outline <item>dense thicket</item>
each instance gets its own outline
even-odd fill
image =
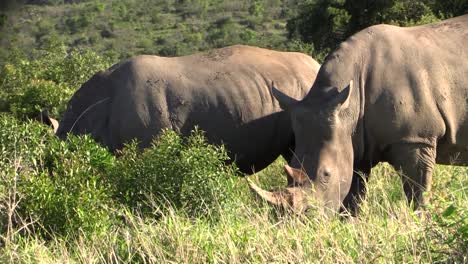
[[[438,1],[436,0],[306,0],[299,3],[298,14],[288,20],[287,27],[289,38],[297,38],[305,42],[313,43],[315,48],[319,50],[331,50],[348,37],[358,31],[369,26],[382,23],[399,25],[400,26],[408,26],[420,24],[424,24],[447,18],[464,14],[468,12],[468,0],[462,0]]]

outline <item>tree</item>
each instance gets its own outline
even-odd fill
[[[428,23],[442,19],[466,13],[468,10],[468,0],[449,0],[445,1],[429,0],[306,0],[299,4],[297,16],[289,19],[287,25],[288,35],[290,39],[299,39],[306,42],[313,43],[315,48],[321,50],[329,50],[334,48],[341,42],[351,35],[362,29],[375,24],[385,23],[403,26]]]

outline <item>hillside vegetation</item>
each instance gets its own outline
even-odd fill
[[[327,53],[340,42],[357,31],[373,24],[384,23],[396,24],[404,26],[427,23],[454,16],[461,15],[468,12],[468,0],[439,1],[435,0],[371,0],[234,0],[230,1],[216,0],[97,0],[93,1],[79,0],[26,0],[12,2],[27,3],[29,5],[11,4],[11,10],[0,12],[0,65],[12,48],[17,48],[28,51],[46,46],[52,41],[62,42],[69,48],[88,48],[99,54],[118,60],[137,54],[155,54],[165,56],[175,56],[191,54],[200,51],[239,43],[283,50],[302,51],[321,61]]]
[[[368,184],[369,191],[357,216],[325,214],[315,207],[304,216],[276,210],[253,197],[235,165],[228,164],[226,149],[207,144],[202,131],[195,130],[187,139],[168,129],[155,139],[152,147],[142,151],[136,150],[136,142],[132,142],[116,157],[87,136],[58,140],[49,128],[33,120],[41,109],[49,109],[52,116],[60,117],[70,96],[97,71],[106,69],[114,63],[135,54],[181,55],[237,43],[305,52],[320,60],[343,39],[367,25],[384,22],[402,25],[422,24],[467,12],[467,1],[402,0],[398,1],[254,0],[250,1],[188,0],[121,0],[80,1],[76,0],[25,0],[26,5],[8,5],[9,10],[0,12],[0,231],[0,263],[198,263],[202,262],[257,263],[273,262],[286,263],[468,263],[468,167],[436,166],[431,203],[426,209],[414,212],[407,204],[398,173],[385,163],[374,168]],[[284,162],[281,158],[251,179],[266,189],[283,187],[287,183],[282,169]]]
[[[296,1],[292,0],[240,1],[196,0],[189,1],[145,0],[110,0],[106,1],[84,1],[75,4],[27,5],[15,10],[12,14],[8,15],[4,23],[1,43],[2,47],[42,47],[52,40],[63,42],[69,47],[89,48],[95,52],[120,59],[137,54],[157,54],[165,56],[185,55],[212,48],[240,43],[280,49],[295,49],[294,44],[286,41],[285,27],[287,19],[293,11]]]

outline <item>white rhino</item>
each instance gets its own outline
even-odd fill
[[[433,24],[404,28],[388,25],[378,25],[367,28],[349,38],[326,58],[310,91],[300,102],[274,89],[275,95],[290,115],[295,136],[295,157],[285,169],[292,182],[284,192],[267,192],[252,184],[253,189],[273,204],[292,207],[301,212],[310,206],[309,197],[314,196],[328,208],[337,209],[342,205],[355,210],[356,200],[365,192],[362,175],[368,175],[372,167],[382,161],[387,161],[397,169],[402,169],[404,189],[409,201],[415,202],[416,206],[427,204],[429,196],[422,194],[431,190],[433,170],[436,163],[443,164],[468,165],[468,14]]]
[[[74,94],[55,134],[64,139],[68,133],[77,134],[91,134],[94,139],[113,151],[122,148],[124,143],[136,138],[141,142],[139,147],[148,147],[155,136],[164,128],[171,128],[186,136],[196,126],[205,131],[210,143],[225,144],[230,156],[244,173],[250,173],[261,170],[282,154],[289,158],[294,147],[294,139],[289,115],[282,110],[270,91],[272,82],[284,88],[290,95],[301,98],[305,95],[313,82],[320,66],[314,59],[304,54],[292,52],[281,52],[247,46],[238,45],[193,55],[173,58],[144,55],[135,57],[115,65],[106,71],[97,73]]]

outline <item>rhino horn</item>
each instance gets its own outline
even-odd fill
[[[58,131],[59,124],[58,120],[57,120],[53,118],[49,118],[49,122],[51,123],[51,127],[53,128],[54,133],[57,133],[57,129]]]
[[[296,213],[302,213],[310,207],[307,203],[309,197],[304,193],[304,189],[300,187],[289,187],[284,191],[272,192],[266,191],[259,187],[248,179],[247,180],[249,184],[250,188],[257,196],[266,201],[271,205],[283,209],[290,210]]]
[[[309,177],[307,175],[303,170],[299,169],[292,168],[291,166],[287,165],[285,165],[284,168],[288,178],[288,183],[290,179],[291,181],[299,184],[303,184],[309,181]]]
[[[264,190],[258,186],[249,179],[247,179],[250,188],[252,192],[256,194],[257,196],[266,201],[270,204],[274,206],[281,207],[289,207],[288,199],[286,198],[287,194],[282,192],[272,192]]]
[[[47,110],[43,110],[40,114],[38,118],[37,117],[38,121],[39,121],[53,128],[54,133],[56,133],[58,129],[59,125],[59,124],[58,120],[55,119],[50,117],[48,112]]]

